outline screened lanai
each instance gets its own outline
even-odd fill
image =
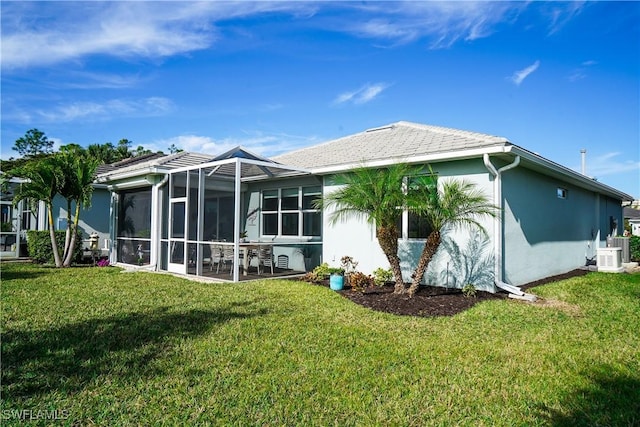
[[[162,207],[159,217],[160,233],[159,269],[177,273],[214,277],[219,279],[237,281],[257,275],[267,276],[285,272],[304,272],[310,265],[303,263],[295,266],[292,257],[319,258],[321,251],[321,212],[313,208],[312,201],[321,196],[320,181],[306,171],[282,165],[237,148],[205,163],[174,168],[169,171],[166,183],[160,191]]]

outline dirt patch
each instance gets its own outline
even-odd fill
[[[575,317],[580,316],[581,310],[579,306],[562,301],[553,299],[546,299],[540,298],[532,304],[537,306],[545,308],[549,308],[559,310],[571,316]]]
[[[347,289],[338,292],[344,297],[355,303],[374,310],[400,315],[423,317],[452,316],[470,308],[482,301],[502,299],[507,298],[507,294],[502,292],[494,294],[478,290],[476,297],[465,297],[460,289],[426,286],[419,288],[418,292],[412,297],[405,295],[393,293],[393,285],[389,284],[381,287],[372,287],[363,292],[357,292]],[[529,283],[521,287],[523,290],[548,283],[587,274],[587,270],[575,270],[570,272]],[[570,307],[559,307],[556,303],[556,308],[564,309],[571,313],[574,309]],[[328,282],[323,285],[328,287]],[[552,301],[546,304],[554,304]]]

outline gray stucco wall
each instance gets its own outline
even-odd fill
[[[493,262],[485,262],[492,254],[493,222],[492,218],[483,218],[481,222],[488,235],[479,235],[469,230],[457,230],[444,236],[460,250],[456,259],[442,247],[431,263],[422,282],[438,286],[462,287],[468,279],[460,262],[483,270],[483,281],[474,283],[478,289],[493,291]],[[388,268],[389,264],[380,247],[375,234],[375,227],[364,219],[353,217],[344,222],[330,223],[331,212],[325,212],[323,218],[323,259],[332,266],[339,266],[341,256],[349,255],[359,262],[358,270],[370,275],[376,268]],[[489,174],[481,159],[467,160],[432,164],[433,171],[438,175],[439,184],[451,178],[468,180],[473,183],[493,202],[493,183],[489,178]],[[399,252],[404,281],[410,281],[426,239],[408,239],[399,239]],[[469,255],[470,243],[474,239],[487,241],[486,249],[474,257]],[[325,177],[324,194],[328,194],[339,188],[332,175]]]
[[[503,192],[504,208],[503,229],[505,238],[503,258],[504,262],[504,278],[507,283],[519,285],[572,270],[585,265],[586,259],[595,256],[597,247],[602,245],[610,231],[609,224],[612,215],[621,224],[622,209],[620,202],[527,169],[520,167],[506,172],[503,176]],[[566,198],[558,198],[558,188],[566,189]]]
[[[107,189],[97,188],[93,192],[91,208],[80,210],[79,231],[87,247],[89,245],[86,241],[91,233],[95,231],[99,234],[99,248],[105,248],[105,239],[109,240],[110,208],[110,193]],[[55,229],[66,229],[67,207],[65,199],[60,196],[56,196],[53,206],[54,222]],[[71,215],[73,215],[75,207],[72,204],[72,210]]]

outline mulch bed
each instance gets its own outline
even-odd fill
[[[381,287],[374,286],[364,292],[358,292],[347,289],[338,292],[344,297],[349,299],[355,303],[374,310],[398,315],[424,317],[451,316],[459,313],[472,307],[479,302],[507,298],[507,294],[502,292],[494,294],[478,290],[476,297],[465,297],[460,289],[426,286],[421,287],[412,298],[406,295],[397,295],[393,293],[393,284],[388,284]],[[560,275],[554,276],[526,284],[520,287],[523,290],[548,283],[586,274],[589,271],[579,269]]]

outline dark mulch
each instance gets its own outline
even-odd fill
[[[423,317],[451,316],[468,309],[480,302],[507,298],[507,294],[502,292],[494,294],[478,290],[476,297],[465,297],[459,289],[427,286],[421,287],[413,297],[394,294],[392,283],[381,287],[374,286],[364,292],[358,292],[347,289],[338,292],[343,296],[358,304],[373,310],[399,315]],[[574,270],[564,274],[550,277],[521,286],[522,290],[528,289],[548,283],[583,275],[589,272],[585,270]]]

